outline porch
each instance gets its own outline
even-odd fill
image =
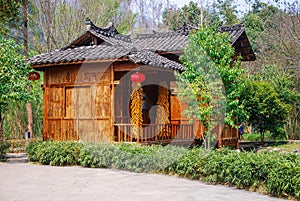
[[[138,134],[139,135],[135,136],[132,131],[135,125],[129,124],[114,124],[114,140],[117,142],[138,142],[144,144],[160,144],[164,145],[172,143],[173,144],[192,144],[195,138],[193,128],[194,130],[193,124],[143,124],[140,130],[138,130]]]
[[[170,144],[177,145],[183,145],[192,146],[196,143],[197,144],[201,139],[196,138],[196,133],[195,129],[194,124],[143,124],[141,130],[140,128],[137,137],[132,132],[134,125],[130,124],[123,124],[119,123],[114,125],[114,142],[137,142],[143,144],[157,144],[166,145]],[[235,147],[237,150],[239,147],[238,142],[239,142],[237,129],[229,126],[226,126],[222,129],[218,126],[211,132],[215,133],[218,138],[216,144],[220,149],[223,146],[228,146]]]

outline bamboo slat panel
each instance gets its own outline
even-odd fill
[[[54,84],[87,83],[98,83],[109,82],[110,80],[110,64],[108,63],[104,63],[102,64],[88,64],[78,65],[66,66],[47,68],[46,71],[47,77],[46,75],[45,84],[48,85]]]
[[[44,138],[45,140],[52,139],[62,140],[61,131],[60,133],[61,129],[61,121],[59,120],[48,120],[48,126],[47,131],[49,132],[46,132],[46,136],[44,136]]]
[[[47,106],[48,111],[46,111],[48,117],[61,117],[62,115],[62,110],[63,104],[62,106],[63,100],[63,88],[49,88],[48,91],[47,95],[49,96],[47,97],[48,103],[48,108]]]
[[[111,139],[112,132],[111,107],[112,98],[111,94],[111,69],[106,67],[108,64],[103,65],[93,64],[94,65],[74,66],[65,66],[62,68],[50,68],[46,69],[45,88],[44,98],[45,96],[44,131],[44,139],[65,140],[101,141],[107,141],[107,139]]]
[[[110,85],[100,85],[96,87],[96,95],[94,100],[95,106],[94,104],[95,112],[95,116],[98,117],[110,117],[111,115],[111,101],[112,101]]]
[[[62,132],[63,140],[79,140],[78,132],[76,128],[77,128],[77,121],[72,119],[73,120],[63,120],[62,123]]]
[[[77,104],[78,112],[78,117],[92,117],[92,99],[90,87],[78,87],[76,91],[78,99],[78,106]]]
[[[95,128],[96,129],[95,140],[93,141],[102,142],[108,142],[112,140],[112,135],[111,137],[112,130],[112,126],[110,122],[110,119],[104,120],[106,119],[101,119],[103,120],[98,120],[94,123],[96,123]]]
[[[70,118],[75,117],[77,116],[77,112],[76,108],[78,104],[77,102],[78,102],[76,89],[72,88],[65,88],[65,117],[69,117]]]
[[[78,120],[78,129],[79,139],[83,141],[95,141],[93,139],[95,135],[95,131],[94,126],[95,122],[93,120],[87,119],[89,120]]]

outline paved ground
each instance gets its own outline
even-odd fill
[[[98,201],[96,200],[105,201],[198,201],[202,200],[209,201],[234,201],[239,200],[248,201],[275,201],[280,199],[219,185],[207,185],[197,181],[192,181],[180,178],[161,175],[135,173],[117,170],[84,168],[80,167],[55,167],[29,164],[24,162],[24,155],[16,155],[14,158],[10,157],[10,161],[6,163],[0,163],[0,201]]]

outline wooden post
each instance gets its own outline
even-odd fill
[[[218,148],[220,148],[221,149],[223,145],[222,142],[223,138],[222,140],[222,130],[220,125],[218,125]]]

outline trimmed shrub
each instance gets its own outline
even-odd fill
[[[84,146],[80,143],[72,141],[65,141],[59,142],[49,141],[45,141],[43,142],[35,142],[30,144],[26,149],[26,150],[28,154],[28,160],[32,161],[33,162],[38,162],[45,165],[61,166],[72,165],[79,165],[78,161],[81,150]]]
[[[0,143],[0,161],[4,162],[5,160],[6,162],[6,153],[10,146],[10,144],[6,142],[1,140]]]

